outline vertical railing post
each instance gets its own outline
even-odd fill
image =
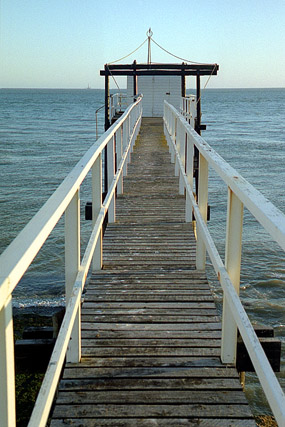
[[[100,153],[97,158],[92,168],[92,224],[94,228],[98,215],[102,206],[102,153]],[[103,257],[102,250],[102,227],[100,233],[94,252],[92,266],[93,271],[100,270],[102,269],[103,261],[102,262]]]
[[[15,427],[16,425],[16,416],[15,393],[15,373],[14,350],[13,318],[12,310],[12,298],[10,295],[0,311],[0,388],[1,392],[0,405],[0,426]]]
[[[242,236],[243,210],[243,204],[229,187],[228,190],[227,224],[226,233],[225,262],[225,267],[237,293],[239,296],[241,258]],[[236,360],[237,330],[236,323],[232,315],[225,296],[224,297],[223,302],[222,335],[221,357],[222,363],[231,363],[235,364]]]
[[[79,270],[80,262],[80,203],[79,190],[77,190],[65,212],[65,279],[66,301],[66,305],[67,305],[73,290],[74,283]],[[80,361],[81,355],[81,339],[80,316],[80,307],[79,305],[67,352],[67,362],[75,363]]]
[[[208,194],[208,165],[207,161],[201,153],[199,155],[199,180],[198,201],[199,209],[201,213],[203,219],[206,224],[207,221],[207,216]],[[198,223],[197,223],[197,235],[196,258],[196,268],[199,270],[204,270],[206,262],[206,248],[202,238],[200,234]]]
[[[193,192],[193,166],[194,146],[192,142],[190,136],[187,132],[186,137],[187,137],[186,144],[186,170],[187,180]],[[185,217],[185,221],[187,222],[191,222],[192,220],[192,206],[188,191],[186,191],[186,198]]]
[[[129,146],[130,140],[130,116],[129,114],[126,121],[127,123],[127,143]],[[127,163],[129,164],[131,160],[131,149],[129,149],[127,157]]]
[[[123,151],[122,142],[123,144],[122,131],[122,126],[120,126],[120,127],[116,133],[116,142],[117,160],[117,164],[119,165],[122,159]],[[123,194],[123,175],[122,172],[118,181],[117,188],[117,193],[118,195]]]
[[[180,158],[185,172],[185,142],[186,134],[184,126],[181,122],[182,121],[179,121],[180,125]],[[184,195],[185,190],[185,186],[182,172],[180,170],[179,175],[179,193],[180,195]]]
[[[175,115],[174,120],[174,137],[175,143],[178,153],[179,155],[180,153],[180,140],[179,123],[177,118]],[[179,176],[179,165],[178,160],[176,154],[174,155],[175,161],[175,175],[176,177]]]
[[[114,135],[110,140],[107,146],[107,153],[108,181],[108,188],[109,190],[111,186],[115,175],[115,165],[114,144]],[[115,193],[114,193],[111,200],[108,211],[108,222],[110,223],[114,223],[115,221]]]
[[[127,121],[126,119],[123,123],[123,136],[122,134],[123,140],[123,152],[124,152],[128,144],[128,138],[127,125]],[[123,176],[126,176],[127,174],[127,159],[124,163],[123,170]]]

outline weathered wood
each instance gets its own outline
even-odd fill
[[[150,393],[142,390],[134,390],[131,394],[126,391],[121,391],[119,395],[116,391],[69,392],[60,392],[57,400],[58,404],[69,404],[70,400],[76,404],[109,403],[123,403],[134,404],[149,403],[150,401],[153,403],[171,404],[178,403],[191,404],[195,403],[204,404],[218,404],[221,399],[228,404],[246,404],[246,399],[244,393],[241,391],[218,391],[214,394],[208,391],[197,391],[194,393],[188,390],[177,390],[174,394],[172,390],[167,390],[163,392],[154,390]]]
[[[88,415],[88,418],[98,418],[111,416],[114,417],[145,417],[147,412],[148,417],[156,416],[171,417],[175,416],[182,417],[212,417],[214,412],[216,417],[218,416],[222,418],[231,417],[250,417],[251,414],[247,404],[243,405],[240,404],[234,405],[229,404],[225,405],[221,405],[215,404],[215,407],[209,404],[205,405],[201,404],[181,404],[177,405],[165,404],[152,405],[128,404],[96,404],[94,401],[92,404],[74,405],[56,405],[54,413],[54,418],[65,417],[80,417]]]
[[[145,418],[100,418],[100,426],[103,427],[113,426],[120,427],[147,427],[151,425],[161,427],[167,427],[187,426],[212,427],[253,427],[257,425],[253,419],[245,419],[240,420],[235,418],[231,419],[215,419],[191,418],[158,418],[152,417],[151,419]],[[94,420],[86,418],[78,418],[76,419],[68,418],[63,419],[51,420],[51,427],[56,427],[68,425],[90,427],[94,427]]]
[[[171,163],[167,145],[162,135],[161,119],[144,119],[128,170],[129,175],[124,179],[124,194],[117,198],[117,222],[107,226],[103,243],[103,269],[93,274],[87,287],[82,308],[82,359],[80,364],[67,364],[60,383],[58,396],[50,426],[58,426],[63,424],[91,426],[169,426],[190,425],[213,426],[251,426],[255,424],[241,388],[238,373],[234,367],[222,365],[220,358],[221,325],[204,271],[195,270],[196,243],[191,223],[185,223],[185,198],[178,195],[179,181],[174,175],[174,167]]]

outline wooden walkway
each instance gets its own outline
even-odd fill
[[[144,119],[124,184],[124,195],[117,199],[117,224],[108,225],[104,239],[104,269],[92,276],[85,295],[82,310],[82,362],[77,365],[69,364],[65,368],[52,418],[51,425],[104,426],[255,426],[254,421],[239,382],[238,374],[234,368],[222,365],[219,358],[221,326],[204,272],[195,270],[195,239],[190,225],[184,222],[184,198],[178,195],[178,179],[174,177],[174,170],[163,134],[162,119]]]

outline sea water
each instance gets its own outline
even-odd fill
[[[0,254],[5,249],[49,197],[90,146],[96,141],[95,111],[104,104],[104,90],[49,90],[1,89],[0,94],[0,231]],[[285,213],[285,170],[284,166],[285,152],[285,89],[209,89],[202,92],[202,123],[207,124],[207,130],[202,133],[208,143],[246,179],[260,191],[281,210]],[[251,320],[256,323],[274,327],[275,333],[283,342],[283,354],[285,337],[285,278],[284,253],[245,209],[244,218],[241,281],[241,298]],[[15,307],[54,306],[64,304],[64,221],[62,218],[14,292],[13,297]],[[224,255],[226,220],[227,187],[210,168],[209,179],[209,204],[211,208],[210,230],[219,251]],[[90,198],[90,175],[81,187],[81,244],[83,252],[92,224],[84,219],[84,205]],[[257,412],[265,411],[265,399],[256,384],[255,376],[248,373],[247,392]],[[222,292],[208,260],[207,274],[218,305],[221,306]],[[98,134],[103,134],[104,108],[98,112]],[[284,355],[282,372],[278,376],[284,386]]]

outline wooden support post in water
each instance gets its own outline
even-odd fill
[[[80,203],[79,190],[77,190],[65,212],[65,278],[66,306],[72,293],[74,284],[80,267]],[[81,336],[80,313],[80,306],[79,306],[72,332],[67,353],[67,362],[74,363],[78,363],[81,358]]]

